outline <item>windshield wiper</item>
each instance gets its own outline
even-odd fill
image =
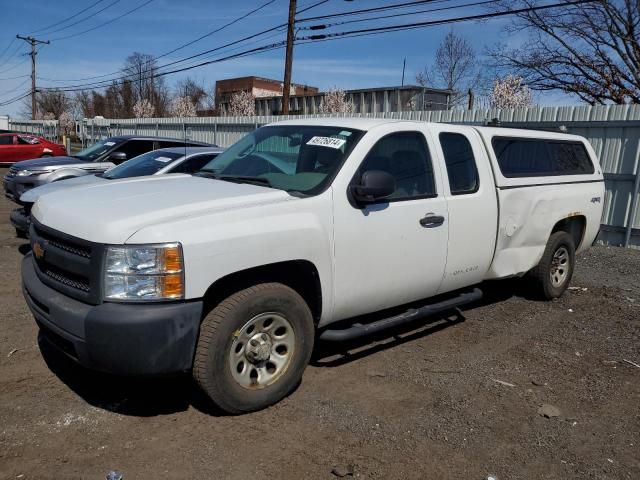
[[[194,173],[193,176],[200,176],[213,179],[233,182],[238,183],[244,183],[272,187],[271,183],[268,179],[263,177],[247,176],[222,175],[209,171],[203,170]]]

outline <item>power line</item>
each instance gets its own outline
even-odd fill
[[[104,11],[114,5],[120,2],[120,0],[116,0],[103,8],[75,22],[68,25],[52,31],[47,33],[50,35],[69,28],[85,21],[94,17],[98,14]]]
[[[230,26],[237,23],[255,13],[263,9],[269,5],[275,2],[275,0],[270,0],[265,3],[228,23],[199,37],[176,48],[160,55],[155,57],[157,61],[157,59],[165,57],[175,52],[200,41],[201,40],[221,31]]]
[[[452,23],[498,17],[520,13],[527,11],[533,11],[591,2],[595,0],[580,0],[560,3],[514,10],[462,17],[458,17],[426,22],[422,22],[364,29],[320,35],[314,35],[298,39],[304,43],[332,40],[340,38],[373,35],[393,31],[405,30]],[[157,73],[160,69],[204,55],[213,51],[217,51],[275,30],[282,26],[277,26],[227,44],[159,67],[136,73],[136,74],[152,72],[147,78],[153,78],[179,72],[222,61],[221,59],[204,62],[194,65]],[[112,82],[124,81],[135,75],[126,75],[121,77],[98,82],[60,87],[62,91],[75,91],[106,87]],[[224,60],[245,55],[247,52],[223,58]],[[253,49],[248,52],[256,51]]]
[[[17,63],[10,67],[4,70],[0,71],[0,74],[3,74],[12,70],[24,64],[30,60],[27,58],[26,58],[21,62]],[[24,55],[28,55],[27,51],[26,53],[25,51]]]
[[[22,88],[29,80],[28,78],[22,82],[17,86],[14,88],[10,90],[4,91],[3,94],[7,94],[12,93]],[[29,75],[26,76],[29,77]]]
[[[413,29],[446,24],[494,18],[523,13],[580,4],[591,3],[599,0],[577,0],[572,1],[525,8],[508,10],[497,12],[445,19],[396,25],[381,27],[375,27],[350,31],[308,36],[300,38],[301,41],[309,40],[314,41],[355,36],[365,36],[363,34],[376,34]]]
[[[273,2],[270,1],[251,11],[239,18],[203,35],[194,41],[188,42],[182,45],[177,48],[157,56],[154,58],[157,59],[162,58],[182,48],[190,45],[219,31],[256,12]],[[60,82],[72,82],[98,79],[122,74],[123,70],[121,69],[117,71],[95,76],[72,79],[45,79],[49,81]],[[220,48],[262,35],[284,27],[287,24],[282,24],[275,27],[262,31],[257,34],[246,37],[230,44],[224,45]],[[214,48],[193,56],[168,64],[170,65],[208,54],[220,49],[218,48]]]
[[[0,81],[15,80],[13,79],[25,78],[31,76],[27,74],[24,75],[22,75],[11,77],[0,78]]]
[[[2,58],[9,49],[14,43],[16,40],[16,38],[14,36],[11,41],[0,54],[0,59]]]
[[[30,91],[25,93],[4,102],[0,103],[0,107],[2,106],[6,106],[21,100],[31,95]]]
[[[398,13],[375,17],[349,20],[319,25],[313,25],[305,27],[300,27],[299,30],[319,30],[336,26],[357,23],[400,17],[405,16],[416,15],[424,13],[429,13],[456,9],[491,4],[498,3],[502,0],[484,0],[470,3],[456,5],[444,7],[432,8],[408,12]]]
[[[51,39],[54,41],[58,41],[71,38],[76,37],[103,27],[112,23],[144,7],[155,0],[147,0],[147,1],[132,9],[110,20],[81,32],[65,36]]]
[[[280,41],[272,44],[254,48],[236,54],[230,55],[215,59],[201,62],[195,65],[177,68],[172,70],[151,74],[140,79],[145,80],[161,77],[172,74],[190,70],[204,66],[229,60],[253,55],[264,52],[279,49],[285,46],[286,42],[284,41]],[[74,88],[65,87],[52,90],[69,92],[87,90],[87,88]],[[126,82],[126,78],[119,79],[114,79],[112,84],[122,84]]]
[[[58,25],[65,23],[70,20],[85,12],[89,10],[98,4],[106,0],[99,0],[87,7],[79,11],[73,15],[64,19],[42,28],[29,32],[30,35],[47,30]]]
[[[330,0],[322,0],[315,3],[314,4],[304,8],[296,11],[296,15],[298,15],[314,8],[323,4],[327,3]]]
[[[21,44],[18,44],[16,48],[13,51],[0,65],[1,66],[8,64],[14,57],[16,57],[22,46]],[[15,41],[15,36],[14,39]]]
[[[357,15],[368,13],[379,12],[401,8],[406,8],[417,5],[436,2],[434,1],[451,1],[449,0],[414,0],[414,1],[391,5],[355,10],[344,12],[324,15],[299,19],[296,21],[299,23],[337,17]]]
[[[220,46],[197,54],[156,67],[139,72],[101,81],[68,86],[66,87],[77,87],[100,88],[108,85],[114,80],[124,79],[143,73],[154,71],[174,65],[206,55],[246,41],[274,31],[283,27],[285,25],[279,25],[268,29]]]

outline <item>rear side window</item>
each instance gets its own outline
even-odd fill
[[[492,144],[502,174],[507,178],[573,175],[594,174],[594,166],[584,146],[581,142],[499,137],[493,137]]]
[[[8,135],[6,136],[0,136],[0,145],[12,145],[13,143],[13,136]]]
[[[473,193],[477,191],[479,183],[478,174],[471,144],[465,135],[454,133],[448,133],[442,132],[439,137],[444,156],[449,182],[451,194],[454,195]]]

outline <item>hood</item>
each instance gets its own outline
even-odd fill
[[[57,157],[52,157],[42,158],[30,160],[20,161],[14,165],[19,169],[54,167],[75,164],[82,164],[91,163],[84,160],[78,158],[65,156],[61,156]]]
[[[94,174],[89,174],[78,177],[57,181],[27,190],[20,198],[21,203],[35,203],[42,195],[71,187],[85,185],[98,182],[104,182],[108,181]]]
[[[296,199],[284,191],[256,185],[243,184],[179,174],[166,176],[152,176],[92,183],[78,188],[63,188],[39,198],[32,210],[32,214],[37,221],[49,227],[76,237],[99,243],[122,244],[135,233],[142,228],[179,219],[263,204]],[[172,241],[179,240],[179,232],[175,232],[177,238],[167,239]]]

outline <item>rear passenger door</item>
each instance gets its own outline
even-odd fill
[[[432,149],[422,131],[392,131],[378,139],[362,160],[351,183],[357,183],[365,171],[382,170],[392,175],[396,181],[396,190],[390,198],[360,208],[350,201],[346,191],[334,191],[335,281],[335,317],[340,319],[388,308],[435,295],[439,290],[446,263],[448,218],[446,201],[442,191],[439,168],[432,160]]]
[[[491,264],[495,247],[498,220],[497,199],[492,173],[488,158],[478,133],[473,128],[444,125],[432,125],[432,133],[437,146],[436,153],[443,168],[443,195],[446,199],[449,213],[448,259],[440,293],[450,291],[480,282],[484,277]]]

